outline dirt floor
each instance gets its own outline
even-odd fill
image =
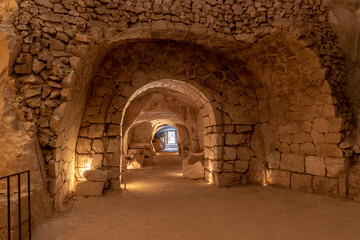
[[[187,180],[182,177],[181,168],[164,162],[168,157],[159,156],[157,162],[163,162],[155,167],[149,167],[139,170],[133,170],[128,175],[129,184],[127,191],[106,191],[103,197],[77,197],[72,208],[65,212],[56,214],[41,225],[35,228],[33,235],[34,240],[83,240],[154,239],[197,239],[243,239],[247,240],[256,239],[314,239],[318,240],[323,239],[360,239],[360,204],[346,200],[278,188],[257,186],[240,186],[228,188],[221,188],[208,184],[204,181]]]

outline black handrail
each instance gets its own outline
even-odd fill
[[[18,217],[19,227],[18,225],[19,233],[19,240],[23,239],[22,238],[21,221],[21,183],[20,178],[21,174],[23,174],[27,173],[28,203],[28,223],[29,227],[28,231],[29,235],[29,240],[31,239],[31,223],[30,194],[30,170],[26,170],[28,171],[25,171],[10,175],[4,177],[0,177],[0,180],[5,179],[7,179],[7,199],[8,227],[8,240],[12,239],[11,238],[11,214],[10,189],[10,178],[13,177],[17,176],[18,178]]]

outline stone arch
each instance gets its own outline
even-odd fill
[[[259,103],[259,121],[254,129],[251,146],[254,154],[250,167],[249,180],[264,184],[270,184],[323,193],[344,194],[345,183],[344,178],[344,170],[349,162],[345,156],[345,151],[340,144],[344,139],[344,133],[346,129],[344,123],[346,119],[338,109],[339,99],[335,89],[331,85],[328,76],[329,69],[322,65],[322,60],[315,51],[310,48],[307,43],[299,38],[300,34],[295,32],[290,34],[284,31],[276,31],[260,40],[244,53],[244,57],[247,61],[248,67],[256,76],[259,81],[255,89]],[[322,185],[325,181],[328,185],[326,187]]]
[[[20,4],[19,14],[15,16],[14,25],[24,37],[22,51],[15,66],[15,72],[25,77],[18,81],[18,88],[40,83],[47,93],[53,90],[52,100],[49,94],[42,98],[37,96],[29,98],[23,96],[14,103],[15,108],[24,121],[37,122],[41,144],[47,162],[54,160],[56,172],[49,182],[55,202],[60,202],[69,195],[72,189],[74,160],[77,132],[81,124],[81,117],[85,107],[86,96],[78,92],[87,92],[90,88],[91,79],[105,56],[116,47],[140,40],[152,40],[167,39],[202,45],[222,53],[229,59],[234,60],[242,59],[243,53],[248,48],[287,22],[288,32],[294,32],[298,28],[309,29],[300,36],[308,47],[319,52],[322,65],[331,68],[327,77],[332,86],[336,89],[333,93],[338,101],[343,101],[341,90],[343,60],[334,36],[326,22],[326,11],[320,3],[316,3],[316,13],[309,6],[307,1],[294,1],[291,11],[281,4],[276,6],[275,2],[270,1],[268,6],[262,6],[262,11],[256,11],[255,1],[250,3],[249,9],[255,9],[254,13],[246,12],[242,3],[232,5],[215,3],[211,5],[203,1],[188,4],[183,2],[171,9],[166,4],[159,6],[155,2],[149,7],[137,7],[138,1],[117,2],[113,4],[102,3],[99,7],[90,3],[77,2],[73,4],[93,14],[70,15],[61,2],[56,6],[52,3],[25,1]],[[254,126],[259,118],[250,114],[257,115],[257,98],[253,88],[259,83],[255,76],[247,76],[251,83],[244,84],[251,93],[247,94],[243,91],[234,96],[241,98],[242,104],[234,104],[236,107],[222,106],[227,112],[224,117],[225,128],[234,123],[238,129],[247,129],[245,133],[251,132],[253,127],[241,128],[245,125]],[[192,17],[181,16],[177,9],[191,10]],[[223,13],[217,14],[226,8],[226,20]],[[343,108],[337,108],[338,112],[347,112]],[[249,56],[245,56],[243,63],[247,63]],[[232,96],[228,95],[224,98],[233,100]],[[230,135],[236,130],[227,130]],[[233,163],[225,168],[234,168]],[[242,119],[234,122],[230,119]],[[254,74],[247,70],[248,75]],[[275,7],[277,12],[271,12]],[[31,15],[31,9],[36,10]],[[251,19],[251,23],[245,19]],[[43,37],[46,41],[40,41]]]
[[[122,113],[122,119],[120,125],[120,138],[125,137],[127,133],[133,124],[133,123],[124,124],[124,120],[128,109],[132,101],[133,101],[138,97],[145,94],[150,91],[156,90],[160,91],[169,90],[179,93],[184,97],[189,97],[191,102],[193,102],[199,111],[202,119],[202,125],[204,129],[199,129],[199,131],[205,132],[205,129],[211,127],[218,125],[213,108],[209,100],[205,95],[205,94],[191,84],[176,80],[168,79],[164,79],[149,83],[136,90],[131,96],[126,104]],[[205,154],[209,155],[208,151],[211,151],[211,146],[209,145],[210,141],[207,141],[207,145],[204,146]],[[220,137],[216,137],[213,145],[221,145],[220,141]],[[173,121],[173,124],[180,123],[186,125],[181,120],[178,122]],[[122,145],[124,143],[119,143]],[[205,134],[201,134],[202,136]],[[170,122],[167,123],[170,124]]]
[[[208,97],[202,92],[194,86],[188,83],[183,82],[178,80],[168,79],[163,79],[161,80],[155,81],[147,84],[136,90],[131,96],[126,104],[123,112],[121,125],[123,123],[124,115],[130,103],[137,97],[147,91],[154,89],[171,89],[180,93],[185,94],[190,97],[193,102],[198,106],[203,117],[208,117],[204,120],[206,124],[205,123],[205,127],[217,125],[217,121],[215,115],[213,108]]]
[[[156,42],[141,42],[128,44],[113,50],[104,61],[94,78],[91,97],[88,101],[88,106],[83,121],[83,127],[87,128],[85,121],[101,121],[97,124],[108,124],[104,122],[113,122],[109,125],[121,125],[121,115],[123,115],[128,102],[134,92],[139,91],[134,96],[141,94],[144,89],[151,88],[169,88],[177,81],[169,79],[179,79],[182,84],[174,90],[188,96],[189,92],[198,103],[197,107],[205,118],[206,134],[204,141],[206,146],[210,146],[209,151],[205,151],[206,167],[209,171],[218,173],[223,171],[221,162],[225,159],[232,168],[227,174],[231,174],[235,172],[234,164],[236,160],[236,147],[224,148],[222,132],[225,125],[237,124],[242,125],[256,124],[257,112],[257,104],[254,98],[255,94],[251,87],[252,76],[241,61],[231,62],[221,55],[209,51],[199,46],[185,45],[175,42],[160,41]],[[235,131],[234,127],[228,129],[234,139],[239,138],[244,139],[248,136]],[[158,49],[153,53],[156,59],[148,58],[144,52],[152,49]],[[91,110],[91,104],[98,105],[95,110],[97,116],[86,116]],[[231,155],[228,159],[224,158],[222,152],[231,148]],[[99,105],[108,105],[105,115],[104,109],[99,111]],[[241,140],[231,144],[247,144]],[[79,154],[87,154],[82,150],[78,150]],[[236,177],[239,178],[240,174],[236,172]],[[213,182],[221,185],[218,180]],[[130,65],[130,59],[126,56],[130,56],[132,60]],[[100,117],[104,120],[95,120]],[[236,112],[231,111],[236,107]],[[116,140],[112,139],[111,145]],[[118,177],[114,174],[114,179]],[[86,150],[90,153],[91,149]]]

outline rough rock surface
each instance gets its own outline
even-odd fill
[[[101,196],[103,192],[104,186],[104,182],[86,181],[85,182],[81,182],[77,183],[75,190],[75,193],[79,195],[90,196]]]
[[[202,155],[200,156],[189,155],[189,156],[185,158],[182,162],[182,172],[184,177],[190,179],[203,179],[205,175],[204,176],[205,171],[203,163],[203,159]]]
[[[105,182],[107,180],[108,176],[108,173],[109,172],[96,169],[97,170],[85,170],[83,174],[85,179],[89,181],[100,182]]]

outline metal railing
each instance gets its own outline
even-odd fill
[[[5,179],[7,179],[7,212],[8,232],[8,240],[12,239],[11,238],[11,203],[10,199],[11,195],[10,188],[10,179],[17,176],[18,194],[17,192],[18,198],[18,222],[19,240],[23,239],[22,238],[21,217],[21,183],[20,179],[21,175],[27,173],[27,183],[28,203],[28,232],[29,236],[28,239],[30,240],[31,238],[31,219],[30,198],[30,171],[28,170],[26,171],[25,171],[10,175],[4,177],[0,177],[0,180]]]

